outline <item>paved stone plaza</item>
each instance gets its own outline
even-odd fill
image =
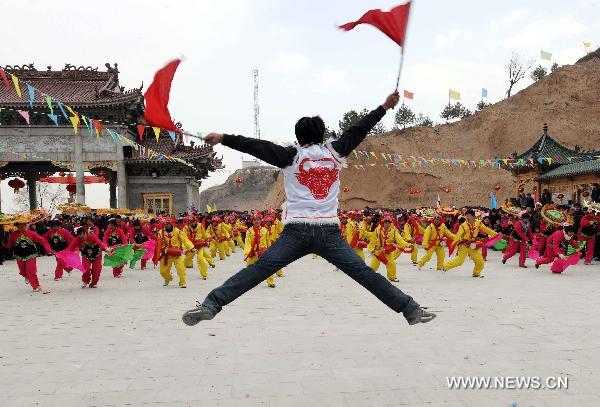
[[[600,341],[600,266],[573,266],[563,275],[552,275],[549,270],[517,269],[516,259],[501,267],[497,252],[489,255],[484,279],[472,279],[470,263],[445,274],[426,269],[419,272],[404,254],[399,260],[399,286],[439,315],[432,324],[411,326],[355,283],[321,259],[305,257],[286,269],[286,277],[277,279],[277,289],[261,285],[225,309],[216,319],[190,328],[181,323],[180,314],[241,266],[240,251],[210,270],[209,280],[202,281],[196,271],[188,272],[188,288],[164,287],[157,270],[126,270],[122,279],[114,279],[109,269],[104,268],[98,289],[80,289],[78,270],[60,282],[52,282],[54,258],[44,258],[37,264],[42,287],[49,294],[32,293],[17,273],[14,261],[0,267],[1,378],[0,406],[102,406],[107,405],[216,406],[508,406],[600,406]],[[447,377],[453,376],[556,376],[569,378],[568,390],[448,390]]]

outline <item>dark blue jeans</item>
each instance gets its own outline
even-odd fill
[[[288,224],[273,245],[261,256],[257,262],[245,268],[225,281],[224,284],[210,292],[203,303],[207,307],[217,312],[243,294],[259,284],[280,269],[308,254],[315,253],[331,263],[364,287],[395,312],[402,313],[406,316],[411,314],[419,305],[409,296],[388,281],[386,277],[373,271],[348,244],[341,234],[337,225],[292,224]]]

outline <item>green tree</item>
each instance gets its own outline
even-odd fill
[[[351,110],[345,113],[342,118],[339,122],[339,134],[341,134],[365,116],[371,111],[365,108],[358,112],[354,110]],[[368,133],[371,134],[378,134],[386,132],[385,126],[380,122]]]
[[[433,127],[434,125],[433,121],[427,116],[422,113],[419,113],[415,120],[416,126],[421,127]]]
[[[460,119],[465,118],[471,115],[472,111],[467,108],[458,101],[453,105],[449,103],[443,110],[440,115],[441,117],[447,121],[458,118]]]
[[[554,62],[551,67],[550,69],[551,73],[555,72],[559,67],[558,63]]]
[[[484,109],[486,107],[491,105],[491,103],[488,103],[486,102],[482,99],[476,106],[476,111],[480,111]]]
[[[453,106],[449,103],[445,106],[440,115],[440,117],[448,122],[450,120],[456,118],[455,114],[455,110]]]
[[[395,115],[395,122],[398,126],[402,126],[404,130],[408,124],[408,126],[416,122],[416,117],[413,111],[407,106],[403,103],[399,108]]]
[[[333,130],[326,126],[324,137],[326,139],[336,139],[340,136]]]
[[[532,72],[530,76],[532,80],[537,82],[538,81],[547,75],[548,71],[547,72],[546,68],[541,65],[538,65]]]
[[[342,118],[339,122],[339,132],[340,134],[346,131],[347,130],[355,123],[361,118],[358,113],[354,110],[350,110],[344,114]]]

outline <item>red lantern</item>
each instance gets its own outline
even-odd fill
[[[523,186],[519,186],[518,191],[520,194],[524,192],[524,188]]]
[[[586,198],[589,197],[590,194],[587,190],[582,192],[582,196]]]
[[[25,187],[25,185],[26,185],[24,181],[18,178],[14,178],[8,182],[8,184],[14,191],[14,193],[18,193],[21,188]]]
[[[441,189],[446,193],[450,193],[452,191],[450,187],[446,186]]]
[[[235,181],[235,182],[239,188],[240,185],[241,187],[241,185],[243,181],[241,177],[237,177]]]
[[[66,188],[69,193],[71,194],[75,194],[76,192],[76,185],[74,184],[68,184]]]
[[[7,176],[6,175],[5,173],[0,173],[0,181],[5,180]]]
[[[534,193],[537,192],[537,186],[535,186],[534,185],[533,190]]]
[[[349,187],[344,187],[343,190],[344,193],[348,193],[350,191]]]
[[[496,184],[494,188],[496,192],[497,191],[500,191],[501,187],[500,184]]]
[[[412,188],[409,190],[409,194],[413,196],[419,195],[422,192],[421,189],[416,188]]]

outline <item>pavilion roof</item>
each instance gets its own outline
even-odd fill
[[[536,181],[546,181],[551,179],[571,177],[590,174],[600,174],[600,160],[587,160],[559,166],[543,174],[536,178]]]
[[[11,85],[9,90],[0,82],[0,106],[11,107],[29,106],[29,97],[26,86],[27,82],[36,89],[34,101],[34,106],[42,107],[46,105],[45,94],[75,108],[80,107],[95,107],[110,106],[133,103],[143,105],[143,97],[141,88],[126,90],[119,84],[117,64],[112,67],[106,63],[107,71],[100,71],[96,68],[88,67],[78,67],[68,64],[60,71],[53,71],[50,66],[46,71],[38,71],[33,64],[19,66],[6,66],[2,67],[9,77],[13,74],[18,77],[22,95],[20,99]]]
[[[537,164],[539,158],[553,158],[548,165],[555,166],[570,164],[574,162],[585,160],[589,160],[589,156],[595,154],[588,152],[585,153],[570,149],[562,145],[548,134],[548,125],[544,123],[543,133],[533,146],[523,153],[512,158],[513,163],[511,169],[519,168],[530,165],[530,158]]]

